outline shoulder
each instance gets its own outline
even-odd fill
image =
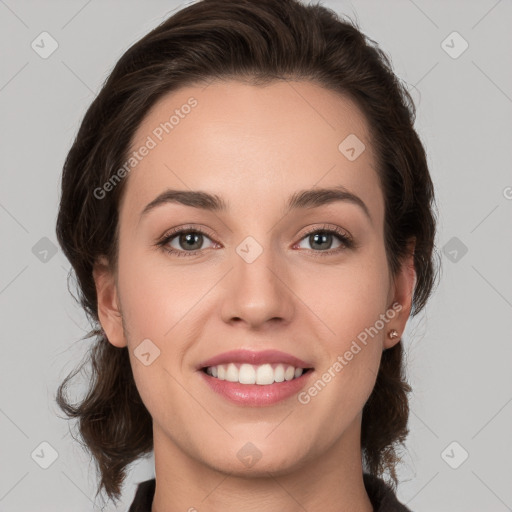
[[[383,480],[370,474],[364,473],[363,475],[363,479],[366,490],[374,508],[374,512],[413,512],[400,502],[398,500],[392,487]]]
[[[151,512],[151,509],[156,486],[156,482],[155,478],[144,481],[138,484],[136,493],[128,512]]]

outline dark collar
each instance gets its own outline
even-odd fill
[[[363,473],[363,479],[366,490],[374,509],[374,512],[412,512],[408,507],[399,502],[394,491],[385,481],[370,474]]]
[[[363,479],[365,487],[375,512],[413,512],[399,502],[393,489],[385,482],[381,479],[365,473]],[[133,501],[128,512],[151,512],[151,508],[156,484],[155,478],[145,481],[138,484],[137,490]]]

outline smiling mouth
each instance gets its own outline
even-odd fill
[[[297,367],[284,363],[268,363],[259,365],[232,363],[222,364],[202,368],[202,371],[208,375],[219,380],[223,380],[236,383],[247,384],[267,385],[294,380],[306,373],[313,370],[313,368],[303,368]]]

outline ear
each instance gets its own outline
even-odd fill
[[[95,282],[97,298],[98,316],[100,322],[109,342],[113,345],[120,348],[128,345],[124,335],[121,312],[119,304],[117,288],[114,276],[105,257],[100,257],[96,262],[93,269],[93,277]]]
[[[397,303],[402,307],[391,321],[388,323],[383,346],[384,350],[392,347],[400,341],[412,308],[412,300],[417,278],[414,263],[414,253],[416,240],[413,237],[408,244],[407,256],[403,259],[400,270],[394,278],[391,294],[391,305],[395,304],[395,312],[398,308]],[[395,329],[398,333],[397,337],[392,339],[388,337],[388,333],[391,329]]]

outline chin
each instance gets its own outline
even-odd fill
[[[264,447],[250,441],[246,441],[241,443],[236,443],[236,448],[231,450],[222,450],[212,455],[210,461],[204,460],[205,464],[209,465],[217,471],[235,476],[250,478],[268,477],[270,473],[275,476],[288,474],[308,464],[306,454],[300,453],[296,444],[286,447],[281,442],[278,446],[274,446],[267,441]]]

